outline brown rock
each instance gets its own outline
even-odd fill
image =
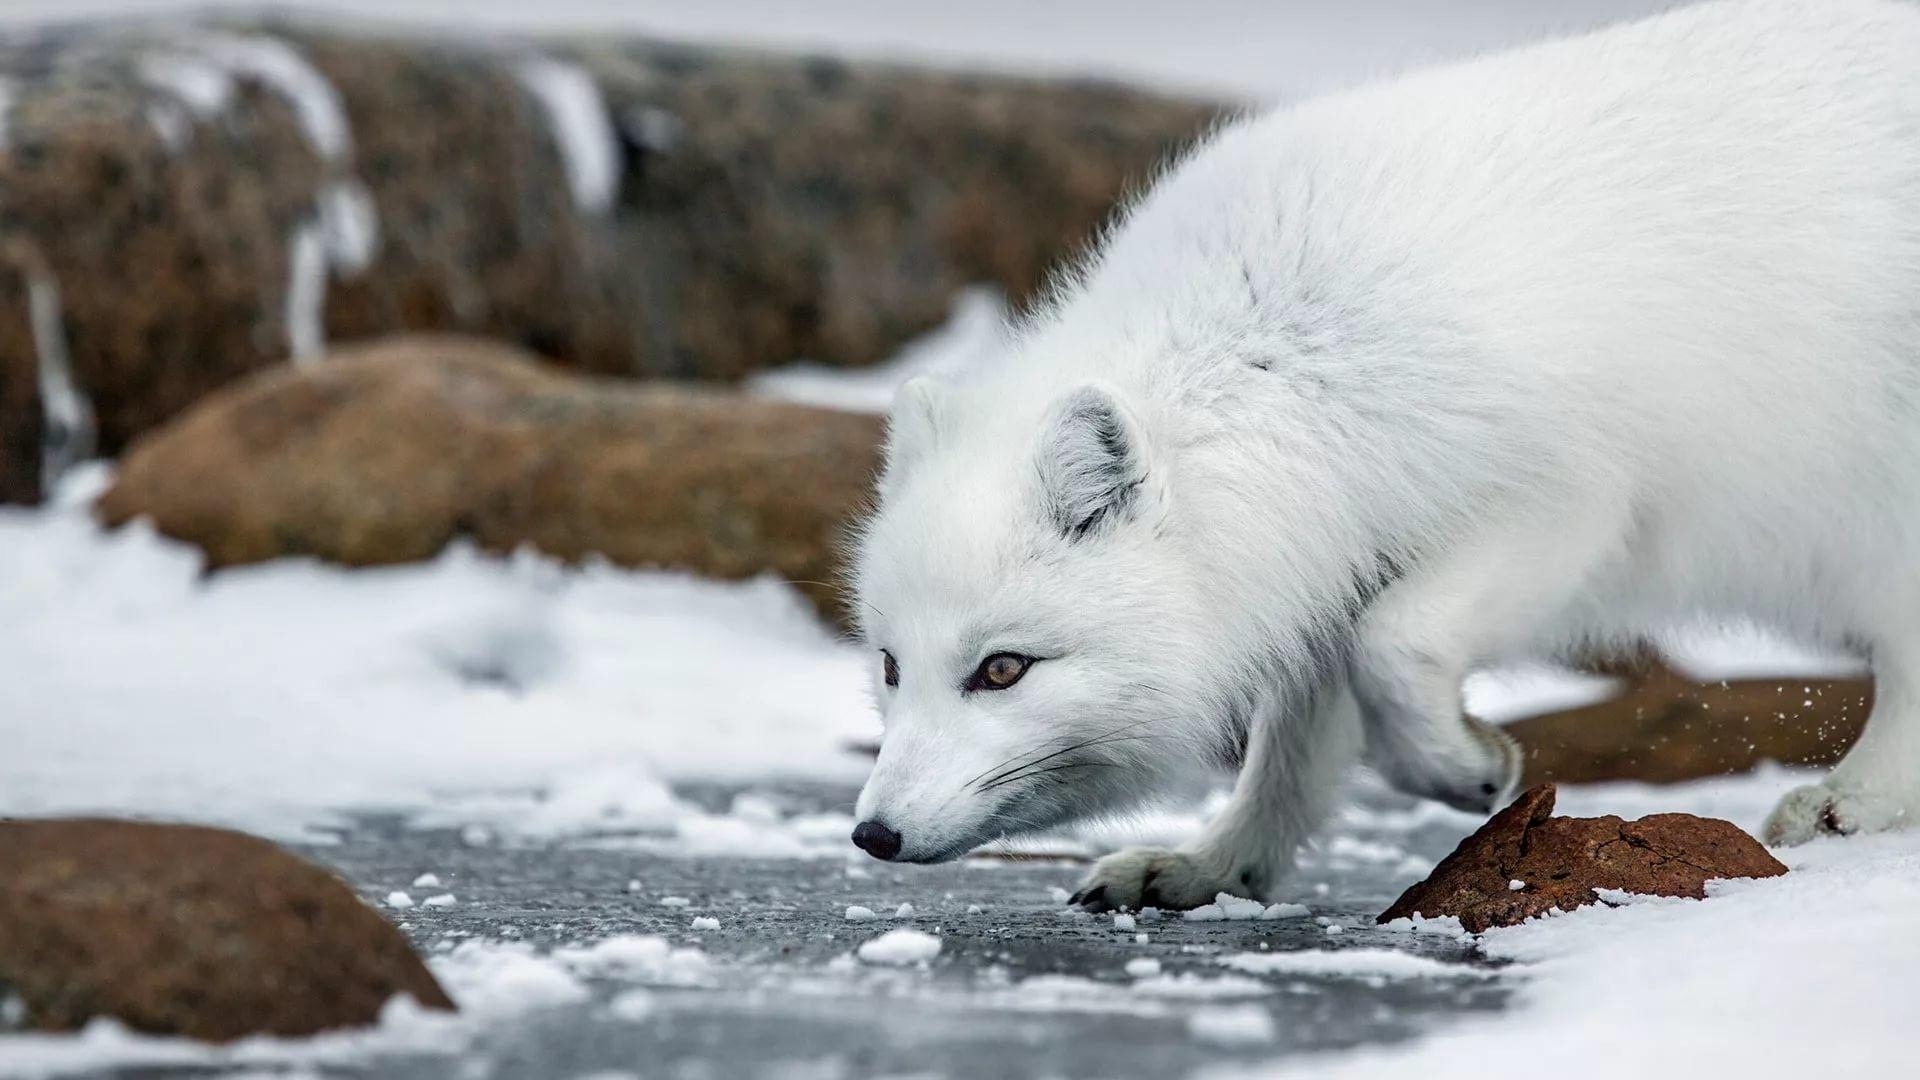
[[[1616,698],[1590,706],[1519,720],[1503,728],[1523,745],[1526,785],[1631,780],[1655,783],[1675,783],[1707,776],[1746,772],[1766,761],[1803,766],[1831,765],[1856,741],[1872,705],[1873,688],[1871,679],[1768,679],[1696,682],[1649,655],[1619,663],[1606,672],[1620,678],[1623,692]]]
[[[1464,841],[1422,882],[1410,888],[1376,920],[1381,923],[1418,914],[1428,917],[1456,916],[1470,933],[1515,924],[1555,909],[1566,911],[1598,901],[1597,888],[1660,896],[1705,898],[1705,883],[1715,879],[1778,876],[1787,870],[1757,842],[1729,822],[1680,813],[1652,815],[1630,822],[1613,815],[1597,818],[1552,818],[1555,788],[1550,784],[1530,789]],[[1525,883],[1520,890],[1509,887],[1515,880]]]
[[[452,1009],[452,1003],[400,934],[336,877],[257,838],[219,829],[97,820],[0,821],[0,983],[23,1000],[29,1026],[52,1030],[74,1030],[95,1017],[110,1016],[142,1031],[222,1041],[258,1033],[289,1036],[373,1023],[387,1000],[404,993],[433,1008]]]
[[[98,511],[109,525],[149,516],[163,533],[199,545],[215,567],[304,554],[355,566],[426,559],[460,536],[496,552],[526,544],[565,560],[597,554],[624,565],[683,568],[721,579],[772,573],[798,582],[823,609],[835,610],[832,587],[843,526],[867,496],[881,437],[880,418],[746,397],[732,392],[570,375],[509,347],[448,337],[418,337],[343,351],[309,366],[276,368],[221,393],[133,447]]]
[[[102,24],[0,41],[0,75],[11,87],[7,146],[0,150],[0,307],[0,377],[0,501],[38,498],[37,431],[33,345],[7,277],[30,263],[59,288],[73,365],[96,413],[99,448],[109,456],[222,383],[289,356],[293,236],[316,220],[322,193],[347,182],[368,193],[380,240],[366,267],[335,263],[322,282],[327,337],[342,341],[410,331],[457,331],[508,341],[595,373],[726,379],[803,357],[830,363],[869,364],[941,321],[960,286],[996,282],[1017,301],[1036,290],[1050,266],[1090,236],[1124,189],[1219,114],[1220,106],[1091,82],[979,76],[629,39],[539,42],[330,32],[310,26],[223,24],[221,32],[258,36],[295,50],[338,91],[353,145],[335,160],[323,160],[282,91],[250,77],[218,114],[199,114],[141,76],[143,60],[196,56],[198,28]],[[519,72],[536,55],[575,65],[596,83],[614,128],[617,189],[608,208],[577,206],[548,114]]]

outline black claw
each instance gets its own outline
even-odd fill
[[[1107,900],[1106,885],[1100,885],[1080,892],[1069,902],[1078,904],[1085,909],[1094,913],[1101,913],[1113,910],[1113,905]]]

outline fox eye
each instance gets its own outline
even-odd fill
[[[1014,653],[997,653],[986,658],[975,671],[968,684],[967,689],[1003,690],[1013,686],[1022,678],[1033,662],[1032,658]]]
[[[897,688],[899,684],[899,670],[897,662],[892,654],[886,650],[882,650],[884,679],[887,686],[891,688]]]

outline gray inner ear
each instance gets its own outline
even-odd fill
[[[1057,408],[1041,451],[1041,468],[1048,515],[1066,538],[1078,540],[1131,513],[1146,475],[1144,452],[1136,429],[1118,402],[1100,388],[1086,387],[1065,398]]]

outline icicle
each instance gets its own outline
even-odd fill
[[[45,271],[35,270],[28,274],[29,319],[38,357],[38,388],[44,421],[42,443],[42,491],[52,492],[63,475],[73,466],[91,456],[95,448],[95,427],[91,406],[75,381],[63,322],[61,297],[58,285]]]
[[[617,135],[602,96],[592,77],[579,67],[536,55],[522,60],[513,67],[516,77],[547,113],[550,133],[560,153],[574,203],[584,213],[597,214],[610,210],[617,196],[620,176],[620,156]]]

